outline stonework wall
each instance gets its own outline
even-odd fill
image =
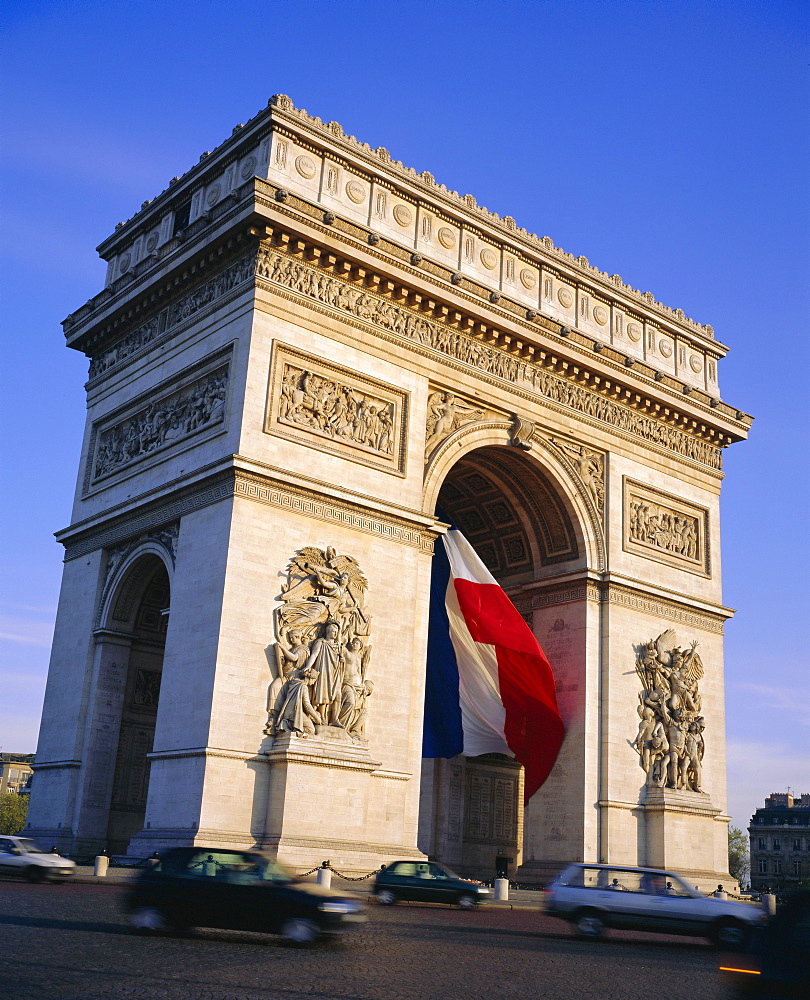
[[[149,558],[164,561],[172,592],[146,812],[131,849],[143,855],[172,843],[263,845],[296,866],[311,867],[328,857],[345,869],[363,870],[422,851],[489,875],[494,848],[513,851],[525,879],[543,880],[572,859],[664,864],[695,873],[725,871],[725,762],[719,515],[721,449],[745,436],[751,418],[718,399],[717,362],[726,351],[711,330],[504,220],[346,136],[278,99],[101,246],[109,265],[107,287],[65,321],[68,343],[91,357],[87,421],[71,526],[60,533],[67,559],[31,807],[32,827],[69,845],[103,846],[112,780],[109,758],[124,697],[118,662],[132,643],[133,623],[111,611]],[[428,597],[437,497],[463,471],[490,491],[490,529],[497,492],[511,533],[498,550],[504,585],[550,657],[568,735],[550,779],[524,810],[513,808],[515,774],[494,760],[420,761]],[[354,559],[366,581],[368,677],[366,732],[280,730],[272,713],[280,683],[278,614],[291,560],[304,550]],[[640,765],[640,660],[659,639],[657,671],[697,640],[702,673],[686,677],[705,723],[701,788],[661,788]],[[308,570],[330,609],[340,608],[339,572],[327,565],[324,576]],[[697,785],[695,769],[683,768],[682,781]]]

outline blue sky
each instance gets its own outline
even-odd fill
[[[586,0],[483,3],[471,2],[198,2],[30,1],[5,6],[0,28],[3,123],[0,236],[3,342],[3,556],[0,583],[0,744],[4,750],[34,751],[62,558],[51,532],[68,524],[83,425],[86,358],[65,349],[59,322],[103,285],[104,267],[93,248],[125,219],[278,93],[401,160],[533,231],[702,322],[733,350],[719,368],[723,398],[757,417],[750,440],[727,451],[722,509],[724,601],[739,612],[727,628],[726,654],[730,811],[740,826],[772,790],[810,791],[810,682],[808,678],[808,333],[808,4],[799,0],[713,2]]]

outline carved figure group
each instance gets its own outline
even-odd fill
[[[630,505],[629,535],[632,540],[648,544],[693,559],[698,558],[698,524],[696,519],[631,497]]]
[[[266,734],[274,736],[288,731],[304,738],[329,729],[339,730],[356,742],[364,742],[368,700],[375,688],[368,672],[371,648],[368,642],[370,620],[363,605],[367,581],[353,558],[339,555],[330,546],[325,550],[309,547],[300,551],[290,562],[286,585],[279,598],[281,605],[275,613],[276,641],[274,646],[276,674],[269,688]]]
[[[362,445],[375,451],[388,455],[392,454],[394,422],[393,404],[389,401],[369,396],[350,386],[340,384],[315,373],[286,364],[282,378],[278,414],[279,421],[308,428],[331,437]]]
[[[181,391],[149,404],[145,409],[102,432],[97,446],[93,472],[94,479],[110,473],[122,466],[146,455],[205,426],[215,424],[223,419],[228,376],[226,371],[211,374]]]
[[[702,762],[705,748],[703,734],[705,723],[701,714],[701,698],[697,687],[704,671],[702,662],[696,651],[698,643],[694,640],[686,651],[675,645],[675,631],[670,629],[640,647],[636,662],[636,671],[643,685],[639,698],[638,712],[640,720],[636,738],[630,743],[639,755],[640,764],[646,775],[646,784],[702,792]]]
[[[429,395],[427,409],[425,454],[426,458],[438,444],[454,431],[465,424],[483,417],[483,409],[467,405],[451,392],[436,391]]]

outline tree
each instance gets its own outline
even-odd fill
[[[742,885],[748,882],[750,871],[748,845],[748,839],[745,833],[739,828],[730,825],[728,832],[728,845],[729,873]]]
[[[28,807],[28,795],[20,795],[16,793],[8,793],[0,797],[0,834],[11,835],[19,833],[25,827]]]

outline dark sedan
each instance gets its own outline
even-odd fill
[[[430,862],[397,861],[390,864],[377,875],[374,888],[377,901],[384,905],[390,905],[400,900],[454,904],[466,909],[472,909],[489,894],[489,890],[477,882],[461,878],[446,867]]]
[[[234,851],[200,848],[175,848],[163,855],[156,866],[140,875],[126,896],[124,904],[134,928],[144,932],[171,930],[183,932],[195,927],[209,927],[277,933],[296,944],[310,943],[322,934],[344,931],[366,920],[365,907],[357,898],[297,880],[269,856],[259,851]]]

